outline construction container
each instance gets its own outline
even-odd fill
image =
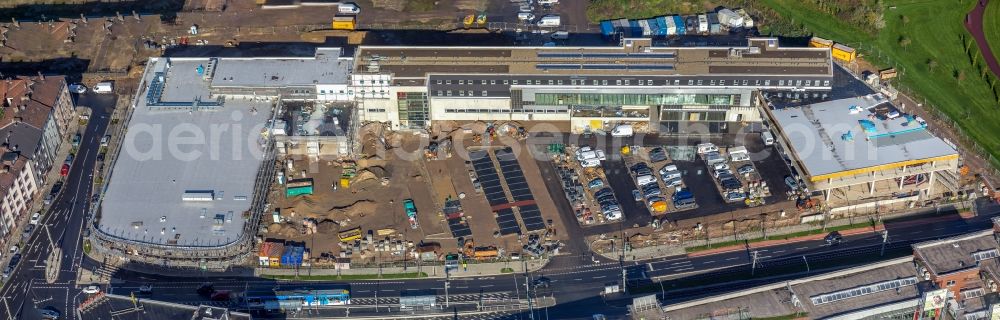
[[[356,20],[355,16],[335,16],[332,21],[332,29],[337,30],[356,30]]]
[[[298,266],[302,265],[305,249],[301,246],[286,246],[284,252],[281,257],[281,265],[286,266]]]
[[[709,26],[709,33],[714,34],[721,34],[721,25],[719,21],[718,15],[715,13],[709,13],[707,15]]]
[[[667,17],[662,17],[658,18],[659,22],[663,28],[665,36],[677,35],[677,30],[674,17],[672,16]]]
[[[743,17],[739,14],[727,8],[724,8],[718,11],[718,19],[721,25],[731,28],[739,28],[743,27]]]
[[[679,16],[673,16],[674,23],[676,30],[676,34],[678,35],[682,35],[686,34],[686,32],[685,21],[683,17]]]
[[[698,26],[698,32],[703,33],[705,33],[709,31],[709,26],[708,19],[707,15],[703,14],[697,16]]]
[[[605,20],[600,23],[600,28],[602,36],[606,37],[610,37],[614,35],[615,33],[615,29],[613,23],[613,21],[609,20]]]
[[[849,63],[854,61],[856,57],[856,50],[850,47],[848,47],[842,44],[834,44],[831,53],[833,58]]]
[[[649,37],[651,34],[651,30],[649,25],[648,24],[648,20],[638,20],[638,23],[642,31],[641,30],[641,35],[644,37]]]
[[[283,243],[279,242],[267,241],[262,244],[261,249],[259,256],[260,260],[260,265],[268,267],[281,267],[281,258],[285,251],[285,247]]]
[[[361,239],[362,235],[361,229],[359,226],[354,228],[350,229],[340,232],[338,235],[341,242],[348,243]]]
[[[627,38],[628,37],[641,37],[642,33],[642,28],[637,20],[629,20],[629,27],[630,31],[626,33]]]
[[[809,47],[824,48],[832,48],[834,44],[834,42],[833,41],[817,37],[812,37],[809,42]]]

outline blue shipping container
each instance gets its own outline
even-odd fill
[[[281,266],[300,266],[303,261],[304,247],[298,246],[288,246],[285,251],[281,257]]]
[[[607,36],[605,37],[612,36],[615,32],[614,28],[612,22],[613,21],[608,20],[601,22],[600,27],[602,35]]]
[[[674,21],[678,35],[682,35],[686,33],[685,23],[684,19],[680,16],[673,16]]]
[[[667,17],[659,17],[657,18],[656,19],[658,28],[657,35],[662,36],[666,36],[668,32],[667,31],[667,20],[666,22]]]
[[[630,31],[626,33],[627,38],[628,37],[641,37],[642,35],[642,28],[639,24],[638,20],[629,20]]]

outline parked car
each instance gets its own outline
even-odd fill
[[[682,174],[678,171],[674,171],[662,172],[661,170],[660,175],[661,173],[661,178],[665,181],[675,179],[680,179],[681,175]]]
[[[786,176],[784,180],[785,183],[789,188],[793,190],[797,190],[798,188],[798,184],[795,179],[791,176]]]
[[[642,195],[639,190],[632,190],[632,194],[635,201],[642,201]]]
[[[144,285],[140,286],[139,291],[140,294],[151,294],[152,292],[152,286],[149,284],[142,284]]]
[[[12,247],[11,245],[9,252],[12,254],[17,254],[15,253],[19,252],[19,247],[17,245],[13,245]]]
[[[100,144],[103,147],[107,147],[111,137],[110,135],[106,135],[101,139]]]
[[[650,150],[649,154],[651,162],[658,162],[667,160],[668,158],[666,151],[662,148],[658,147]]]
[[[659,171],[659,172],[662,176],[663,175],[666,173],[671,172],[676,172],[678,171],[678,167],[677,166],[672,164],[670,164],[663,166]]]
[[[4,277],[2,278],[7,278],[10,276],[14,269],[14,266],[12,265],[8,265],[5,269],[2,275]]]
[[[726,194],[726,200],[731,202],[740,201],[744,200],[746,198],[743,192],[730,192]]]
[[[82,289],[82,292],[86,294],[95,294],[100,292],[101,291],[100,287],[95,285],[90,285],[92,286],[88,286]]]
[[[71,93],[75,93],[79,94],[86,93],[88,89],[85,85],[77,83],[73,83],[68,85],[68,88]]]
[[[676,187],[682,185],[683,183],[682,179],[680,177],[676,177],[668,180],[664,180],[666,187]]]
[[[647,164],[643,162],[638,162],[640,163],[635,164],[630,167],[630,169],[632,172],[636,172],[640,170],[645,168],[647,169],[649,168]]]
[[[31,217],[29,223],[33,225],[39,223],[41,217],[40,212],[35,212]]]
[[[745,165],[737,169],[737,171],[739,174],[746,175],[755,171],[753,165],[747,164],[749,165]]]
[[[723,169],[725,170],[715,170],[713,173],[715,177],[721,180],[723,177],[728,176],[732,176],[732,172],[728,169]]]
[[[599,197],[598,198],[604,195],[613,195],[613,193],[612,189],[605,187],[595,192],[595,197]]]
[[[600,188],[604,186],[604,182],[603,180],[599,178],[595,178],[588,183],[588,188],[591,189],[595,189]]]

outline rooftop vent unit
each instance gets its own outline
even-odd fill
[[[205,65],[204,70],[202,74],[202,79],[205,81],[211,81],[213,78],[215,69],[218,63],[218,58],[211,58],[207,64]]]

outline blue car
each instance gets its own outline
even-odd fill
[[[591,189],[595,189],[600,188],[604,186],[604,184],[603,180],[599,178],[595,178],[588,183],[588,188]]]

